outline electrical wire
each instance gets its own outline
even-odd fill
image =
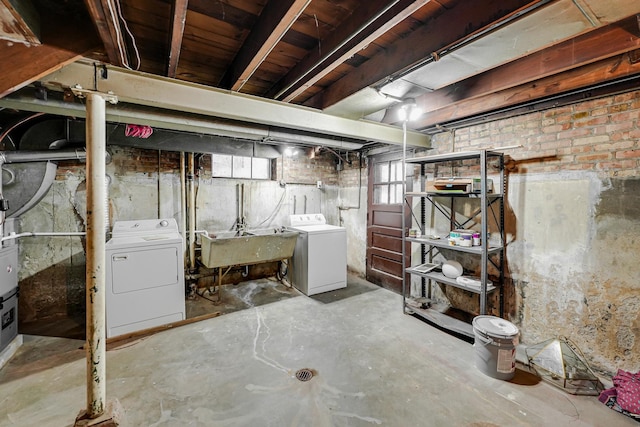
[[[137,66],[136,66],[135,70],[139,70],[141,63],[139,53],[136,43],[135,38],[129,28],[127,23],[122,14],[122,10],[120,0],[107,0],[107,3],[116,34],[117,43],[121,62],[124,67],[130,70],[134,70],[130,66],[128,58],[124,57],[125,50],[122,44],[124,40],[122,32],[120,30],[120,25],[119,20],[122,21],[124,27],[129,37],[130,37],[132,46],[136,55]],[[112,2],[114,2],[117,10],[117,17]]]
[[[116,2],[119,16],[131,40],[132,46],[136,55],[137,67],[136,65],[135,71],[139,70],[141,63],[138,49],[137,47],[135,38],[129,28],[127,23],[122,14],[120,0],[115,0]]]
[[[121,35],[118,20],[113,9],[111,2],[113,0],[107,0],[106,4],[107,3],[111,17],[112,22],[115,30],[119,53],[121,62],[124,67],[130,70],[132,70],[128,63],[127,58],[126,60],[123,54],[124,50],[121,43]]]
[[[287,192],[287,188],[285,186],[285,188],[280,199],[274,209],[267,218],[258,224],[257,227],[261,226],[274,217],[279,210],[281,206],[285,196]]]
[[[38,112],[26,117],[21,119],[15,123],[6,128],[0,135],[0,143],[5,139],[3,138],[7,137],[10,132],[17,127],[30,120],[43,115],[47,113],[42,112]]]

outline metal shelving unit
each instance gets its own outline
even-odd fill
[[[422,299],[429,301],[432,294],[432,287],[437,283],[458,288],[479,295],[479,314],[487,314],[487,295],[493,292],[499,292],[500,316],[503,316],[503,295],[505,242],[504,227],[504,195],[506,191],[503,153],[485,150],[472,151],[435,155],[405,159],[405,165],[420,165],[420,191],[405,192],[403,209],[413,208],[413,199],[419,198],[420,219],[412,211],[412,216],[419,226],[422,236],[425,234],[426,211],[427,203],[449,220],[451,230],[474,224],[474,230],[480,233],[481,242],[480,246],[451,246],[447,238],[441,236],[407,237],[408,229],[403,236],[403,245],[420,245],[420,264],[406,268],[403,277],[403,308],[405,313],[417,315],[439,327],[470,337],[474,336],[471,323],[446,315],[447,307],[430,304],[426,307],[407,295],[410,288],[406,283],[412,275],[422,278]],[[448,191],[428,191],[426,184],[426,165],[435,164],[445,164],[465,160],[464,167],[480,167],[480,192]],[[431,269],[433,257],[443,250],[448,250],[470,254],[480,258],[479,286],[467,285],[445,276],[441,272]],[[478,205],[461,223],[457,220],[454,208],[454,200],[465,199]],[[488,170],[489,159],[497,165],[498,182],[493,192],[488,192]],[[498,271],[497,280],[490,282],[488,278],[488,272],[490,264]],[[490,212],[497,230],[492,231],[490,240],[489,219]],[[448,209],[443,205],[449,203]]]

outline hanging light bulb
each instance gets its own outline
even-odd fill
[[[415,120],[421,116],[422,112],[420,108],[416,105],[415,99],[409,98],[403,101],[398,110],[398,119],[401,121],[411,121]]]

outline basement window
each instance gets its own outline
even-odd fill
[[[392,161],[383,161],[375,163],[374,167],[373,200],[374,204],[402,204],[402,164],[400,160],[394,160]]]
[[[212,154],[212,177],[229,178],[258,179],[263,179],[267,180],[271,178],[271,168],[270,159],[266,158],[262,158],[216,154]]]

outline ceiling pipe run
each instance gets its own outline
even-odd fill
[[[48,161],[71,160],[85,160],[87,155],[84,150],[72,149],[62,149],[58,150],[26,151],[10,151],[0,152],[0,166],[4,164]]]

